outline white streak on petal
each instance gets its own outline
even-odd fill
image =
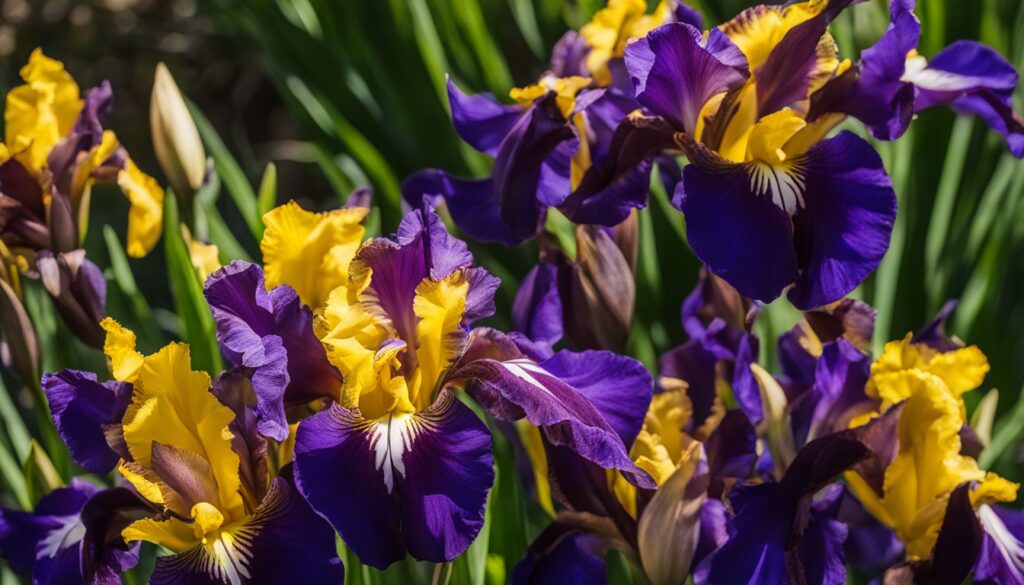
[[[55,518],[61,525],[48,533],[39,543],[37,553],[44,555],[49,558],[54,558],[59,551],[78,544],[85,535],[86,529],[78,514]]]
[[[984,529],[996,544],[1005,560],[1009,569],[1013,572],[1018,582],[1024,583],[1024,545],[1007,527],[991,507],[983,504],[978,510],[979,518]]]

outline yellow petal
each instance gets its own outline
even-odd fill
[[[386,316],[369,302],[353,302],[349,295],[350,290],[341,285],[331,293],[324,308],[315,321],[315,332],[326,350],[328,360],[339,370],[344,380],[339,403],[346,408],[358,408],[360,396],[373,390],[377,382],[374,360],[377,349],[391,337],[392,328]]]
[[[244,515],[244,511],[239,474],[240,458],[231,448],[232,433],[227,428],[236,415],[209,392],[210,378],[205,372],[191,371],[188,345],[175,343],[165,347],[155,354],[146,357],[139,373],[132,401],[125,413],[123,430],[126,444],[136,464],[149,469],[151,464],[152,446],[154,442],[171,445],[193,453],[207,460],[212,468],[219,498],[218,508],[235,521]]]
[[[806,122],[792,110],[787,108],[774,113],[759,120],[752,128],[748,141],[748,151],[750,159],[777,166],[787,160],[787,155],[783,148],[790,138],[805,126]]]
[[[461,326],[469,286],[465,271],[459,269],[441,281],[425,279],[416,287],[413,309],[418,321],[416,325],[418,374],[417,379],[418,383],[414,383],[412,401],[419,411],[429,408],[438,385],[452,362],[462,354],[466,341],[466,332]]]
[[[322,213],[305,211],[296,202],[292,201],[268,212],[263,218],[266,228],[261,244],[265,268],[265,282],[268,289],[284,284],[292,286],[305,304],[315,310],[323,306],[332,290],[347,282],[349,265],[362,241],[365,229],[360,223],[370,210],[363,208],[348,208]]]
[[[531,464],[538,502],[543,509],[551,516],[555,516],[548,474],[547,461],[542,439],[539,429],[524,419],[517,421],[516,426],[520,438]]]
[[[809,1],[787,6],[769,5],[759,5],[744,11],[720,27],[723,32],[732,40],[747,58],[752,72],[761,66],[790,30],[820,13],[828,4],[827,0],[809,0]]]
[[[983,479],[974,489],[971,493],[971,502],[974,507],[984,504],[990,504],[1000,502],[1012,502],[1016,500],[1020,484],[1011,482],[992,472],[988,472]]]
[[[155,504],[164,504],[165,500],[163,495],[163,491],[159,482],[155,481],[150,470],[143,468],[135,462],[129,462],[121,460],[119,464],[118,470],[138,491],[145,499]]]
[[[224,523],[224,516],[216,507],[207,502],[200,502],[192,506],[191,515],[194,520],[204,535],[218,530]]]
[[[181,520],[172,517],[162,521],[150,518],[135,521],[121,531],[121,536],[127,542],[140,541],[147,541],[164,547],[175,553],[183,553],[197,546],[201,541],[195,534],[191,525]]]
[[[191,240],[189,246],[191,262],[198,273],[202,282],[205,282],[208,276],[221,267],[219,256],[219,248],[214,244],[206,244],[197,240]]]
[[[590,47],[586,62],[587,68],[600,86],[608,86],[612,80],[607,64],[610,59],[622,57],[628,40],[644,36],[658,24],[652,20],[643,21],[647,6],[645,0],[609,0],[607,7],[596,12],[590,21],[580,29],[580,35]]]
[[[114,155],[120,144],[114,133],[108,129],[102,133],[101,142],[91,148],[85,157],[76,165],[72,176],[70,196],[73,202],[80,202],[95,180],[92,176],[93,172]]]
[[[112,318],[106,317],[100,324],[106,333],[104,345],[104,353],[108,360],[112,375],[114,379],[123,382],[134,383],[137,378],[138,372],[142,366],[144,357],[136,349],[136,337],[134,332],[125,328]]]
[[[982,480],[986,475],[972,458],[960,454],[961,444],[959,432],[964,423],[960,401],[953,396],[940,378],[929,373],[915,372],[905,377],[910,394],[903,407],[898,428],[899,452],[885,473],[883,504],[892,518],[895,530],[905,544],[909,558],[926,558],[933,547],[944,513],[945,502],[952,491],[963,482]]]
[[[156,244],[162,233],[164,192],[156,180],[140,170],[131,159],[127,159],[123,170],[118,173],[118,185],[131,203],[129,214],[126,248],[129,256],[139,258],[148,254]]]
[[[20,74],[26,84],[14,88],[8,93],[5,114],[5,141],[7,146],[30,172],[37,173],[45,166],[48,155],[59,140],[69,134],[83,106],[78,86],[61,62],[48,58],[37,48],[31,55],[28,63],[21,69]]]

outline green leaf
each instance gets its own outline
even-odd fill
[[[13,456],[4,442],[0,441],[0,473],[8,489],[14,496],[21,508],[25,510],[31,510],[33,506],[33,502],[28,491],[23,471],[17,460]]]
[[[32,439],[22,416],[18,410],[10,393],[0,378],[0,418],[3,422],[3,427],[17,457],[21,459],[27,456]]]
[[[103,234],[107,249],[111,269],[115,283],[120,290],[130,301],[134,319],[135,330],[143,340],[145,345],[149,347],[157,347],[160,343],[161,335],[151,308],[148,302],[139,290],[124,249],[114,229],[108,225],[104,225]]]
[[[164,240],[167,265],[167,275],[175,305],[177,315],[181,323],[183,340],[190,345],[193,368],[207,372],[212,376],[216,375],[224,368],[215,337],[215,325],[208,305],[202,293],[202,287],[180,230],[178,210],[176,200],[172,195],[165,199],[164,218]]]
[[[1022,388],[1014,409],[1000,420],[992,437],[990,445],[982,452],[979,458],[979,465],[984,469],[988,469],[1011,447],[1019,441],[1024,431],[1024,401],[1019,397],[1024,394],[1024,388]]]
[[[64,483],[52,462],[40,444],[33,439],[30,448],[22,467],[26,485],[31,502],[37,502],[44,495],[64,485]]]
[[[240,166],[225,145],[210,122],[196,105],[189,101],[189,108],[204,143],[214,162],[214,170],[225,186],[243,220],[254,237],[258,240],[262,235],[263,225],[258,212],[256,195]]]
[[[258,201],[258,212],[261,217],[271,210],[276,206],[277,198],[277,178],[276,165],[272,162],[268,162],[260,182],[257,201]],[[262,238],[262,228],[260,236]],[[261,221],[261,228],[263,227]]]

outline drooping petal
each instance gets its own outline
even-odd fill
[[[443,392],[433,406],[425,412],[409,415],[392,415],[380,421],[365,421],[353,412],[335,405],[300,424],[296,444],[296,480],[299,489],[319,514],[328,519],[363,562],[382,569],[405,556],[406,550],[416,558],[438,562],[451,561],[468,547],[482,527],[487,494],[493,481],[490,437],[480,420],[449,392]],[[379,521],[366,523],[367,512]]]
[[[253,369],[252,380],[257,400],[256,409],[261,433],[278,440],[284,440],[289,433],[284,407],[305,403],[322,396],[336,396],[341,386],[340,376],[329,363],[323,347],[314,334],[312,314],[290,286],[281,285],[268,292],[265,286],[263,272],[260,266],[237,260],[212,274],[204,286],[204,294],[212,310],[217,327],[218,343],[230,364]]]
[[[639,430],[651,396],[651,377],[639,362],[605,351],[561,352],[539,364],[517,352],[501,360],[489,358],[473,359],[474,350],[470,350],[461,365],[455,367],[449,381],[469,380],[467,390],[496,418],[510,420],[525,418],[542,430],[549,441],[555,445],[565,445],[586,459],[604,468],[622,470],[636,485],[651,486],[650,480],[630,459],[625,447]],[[615,406],[607,410],[615,415],[606,419],[597,406]],[[476,343],[490,343],[485,334],[477,334]]]
[[[109,473],[120,458],[109,446],[105,438],[104,426],[120,422],[131,398],[132,386],[124,382],[99,383],[94,373],[71,370],[64,370],[57,373],[48,373],[43,376],[42,383],[55,425],[62,439],[69,449],[75,462],[91,472],[101,475]]]
[[[488,94],[466,95],[449,76],[447,83],[448,96],[451,109],[453,126],[461,139],[478,151],[493,157],[497,154],[500,144],[524,111],[522,107],[503,105]]]
[[[974,567],[973,582],[982,585],[1000,585],[1024,582],[1024,512],[1001,506],[981,505],[978,510],[978,516],[984,531],[983,539],[978,558]]]
[[[329,525],[315,514],[287,480],[279,477],[275,480],[253,516],[227,540],[222,537],[224,544],[213,548],[215,556],[211,557],[202,546],[184,554],[159,557],[150,582],[155,584],[242,583],[249,585],[269,585],[286,582],[339,583],[344,580],[344,569],[336,552],[334,535]]]
[[[564,583],[571,583],[585,585],[598,585],[607,581],[606,570],[603,555],[605,546],[597,536],[575,531],[555,523],[544,530],[531,545],[528,552],[512,571],[511,582],[516,585],[556,585]]]
[[[715,94],[723,92],[743,82],[747,78],[746,61],[738,48],[730,42],[720,30],[712,28],[706,42],[698,29],[684,23],[671,23],[653,30],[644,38],[629,45],[625,53],[625,63],[633,82],[637,100],[653,113],[663,117],[679,130],[690,132],[695,130],[699,113],[704,104]]]
[[[810,309],[838,300],[851,291],[876,269],[887,249],[895,218],[897,205],[896,196],[879,156],[866,141],[849,132],[843,132],[834,138],[823,141],[810,150],[802,163],[806,208],[794,217],[796,250],[802,272],[787,296],[797,308]]]

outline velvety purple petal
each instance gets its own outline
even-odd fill
[[[82,544],[85,577],[92,576],[92,585],[116,585],[120,583],[120,574],[136,566],[139,559],[140,542],[125,543],[120,536],[121,530],[141,515],[154,513],[153,505],[146,501],[132,488],[116,487],[99,491],[90,496],[81,510],[81,520],[86,532]],[[76,481],[72,480],[73,485],[80,486]]]
[[[466,268],[469,287],[462,319],[464,324],[471,324],[477,320],[492,316],[495,312],[495,296],[501,284],[500,279],[481,267]]]
[[[848,131],[819,143],[808,152],[804,160],[805,199],[806,207],[794,217],[796,247],[802,272],[787,297],[797,308],[810,309],[839,300],[859,285],[879,264],[888,247],[897,208],[897,199],[890,180],[878,155],[869,143]]]
[[[798,445],[822,435],[849,427],[849,420],[854,416],[868,411],[872,405],[864,391],[870,372],[871,358],[844,339],[838,339],[824,345],[815,370],[815,382],[807,395],[801,397],[791,410],[791,421],[795,440]]]
[[[651,377],[639,362],[604,351],[563,352],[539,364],[523,356],[502,361],[486,358],[465,362],[452,373],[453,380],[469,379],[467,389],[489,413],[499,419],[516,420],[523,418],[542,429],[551,444],[567,446],[584,458],[608,469],[619,469],[641,487],[654,487],[649,478],[634,465],[627,452],[624,439],[632,440],[638,432],[651,397]],[[610,420],[601,414],[608,411]]]
[[[974,94],[962,96],[953,101],[951,105],[956,112],[963,114],[972,114],[981,117],[990,128],[1000,133],[1006,141],[1011,154],[1018,158],[1024,157],[1024,119],[1016,112],[1012,108],[1008,100],[1001,97],[988,90],[982,90]]]
[[[554,523],[543,531],[534,542],[527,553],[512,570],[511,583],[518,585],[561,585],[565,583],[598,585],[607,582],[606,569],[603,556],[605,547],[597,536],[579,532],[573,532]]]
[[[732,386],[733,394],[742,410],[753,423],[757,424],[763,419],[762,404],[759,386],[750,366],[758,361],[758,355],[759,347],[757,338],[750,334],[744,332],[740,336],[736,352],[735,364],[733,365]]]
[[[674,202],[685,214],[688,241],[697,257],[715,274],[730,284],[744,296],[768,303],[779,296],[784,288],[798,278],[798,259],[793,243],[793,228],[788,214],[774,204],[771,197],[759,195],[751,190],[751,181],[744,166],[719,163],[687,165],[683,173],[683,181],[677,188]]]
[[[41,516],[28,512],[0,508],[0,556],[18,573],[25,575],[31,575],[35,563],[37,543],[60,523],[47,516]]]
[[[702,16],[698,10],[690,6],[681,0],[673,2],[673,20],[676,22],[687,24],[699,30],[703,30],[703,20]]]
[[[552,50],[549,68],[550,73],[557,77],[567,77],[574,76],[589,77],[590,73],[586,66],[586,58],[590,51],[590,46],[583,37],[573,30],[569,30],[557,41]]]
[[[131,399],[132,385],[115,381],[100,383],[94,373],[71,370],[64,370],[60,372],[45,374],[42,379],[42,386],[56,427],[76,463],[95,474],[104,475],[110,472],[120,457],[109,447],[104,434],[103,425],[119,423]]]
[[[979,585],[1002,585],[1024,582],[1024,512],[1001,506],[982,505],[977,511],[984,531],[983,539],[979,555],[974,567],[973,582]]]
[[[780,364],[780,368],[789,385],[799,393],[809,390],[814,383],[817,364],[817,358],[809,353],[801,344],[801,340],[805,334],[802,327],[798,324],[788,331],[779,336],[776,353]]]
[[[932,552],[932,557],[928,573],[921,581],[931,582],[963,583],[970,576],[982,547],[985,533],[975,510],[971,495],[973,488],[972,482],[964,482],[950,493],[937,539]]]
[[[848,527],[835,519],[836,505],[842,493],[842,486],[834,485],[822,491],[826,494],[813,504],[808,524],[796,552],[800,560],[801,571],[806,583],[829,585],[843,585],[846,581],[846,573],[844,544],[848,535]]]
[[[456,270],[472,265],[473,259],[466,243],[449,234],[441,218],[431,209],[421,209],[406,214],[396,231],[396,240],[400,246],[415,246],[418,242],[420,247],[414,249],[421,251],[426,273],[436,280],[444,279]]]
[[[542,261],[523,278],[512,306],[512,325],[514,329],[523,333],[532,340],[544,342],[553,345],[563,337],[563,308],[561,296],[559,292],[559,266],[550,262]]]
[[[385,468],[392,479],[390,461],[384,462],[387,451],[382,447],[380,464],[376,460],[376,448],[380,440],[357,414],[333,404],[330,408],[302,421],[297,430],[294,460],[295,481],[298,490],[318,514],[328,520],[363,563],[382,569],[405,556],[398,503],[385,481]]]
[[[654,29],[646,37],[628,45],[625,52],[625,65],[632,79],[637,100],[653,113],[663,117],[680,130],[690,132],[694,130],[701,107],[715,94],[726,91],[745,80],[748,75],[745,59],[741,60],[742,55],[717,27],[711,29],[706,43],[702,42],[702,32],[686,23],[670,23]]]
[[[733,410],[726,413],[717,427],[704,444],[709,468],[709,475],[714,479],[733,479],[746,480],[750,475],[757,457],[757,435],[753,424],[741,411]]]
[[[903,557],[904,549],[902,543],[893,530],[883,525],[864,509],[863,505],[852,493],[846,490],[840,503],[836,518],[848,526],[848,537],[844,544],[845,556],[848,562],[860,571],[870,576],[880,575],[889,567]]]
[[[490,156],[495,156],[502,141],[523,112],[523,108],[502,104],[489,94],[465,95],[449,76],[447,83],[448,94],[454,128],[459,137],[475,149]]]
[[[706,349],[699,340],[692,340],[663,354],[659,360],[660,375],[683,380],[687,383],[687,394],[691,402],[692,412],[687,430],[690,432],[704,424],[705,420],[712,414],[716,398],[716,357]]]
[[[557,206],[563,203],[571,190],[572,159],[579,148],[580,140],[574,135],[556,146],[542,163],[536,190],[537,201],[543,206]]]
[[[503,222],[492,179],[465,179],[450,174],[443,170],[427,169],[416,173],[403,180],[401,187],[404,199],[414,207],[422,207],[424,197],[437,205],[441,199],[445,202],[452,219],[459,229],[471,238],[480,242],[495,242],[510,246],[515,245],[531,236],[522,237],[514,232]]]
[[[706,582],[709,564],[704,562],[710,554],[721,547],[728,540],[727,519],[727,512],[724,503],[717,499],[707,498],[702,505],[698,539],[692,563],[694,582]]]
[[[252,383],[257,399],[256,410],[261,434],[282,441],[288,436],[288,425],[285,415],[285,406],[302,404],[323,396],[334,396],[341,387],[341,377],[327,360],[325,351],[313,332],[311,311],[300,301],[293,288],[284,285],[267,292],[262,269],[257,265],[237,260],[213,273],[205,283],[204,292],[216,322],[218,342],[229,363],[252,369]]]
[[[884,140],[894,140],[906,131],[914,112],[914,90],[910,84],[902,80],[908,52],[916,48],[920,35],[920,23],[913,13],[914,1],[896,0],[891,3],[891,22],[887,30],[875,45],[863,51],[860,60],[847,72],[827,84],[812,96],[808,120],[815,120],[819,115],[829,112],[846,113],[864,122],[875,137]]]
[[[953,43],[928,60],[927,67],[918,72],[911,73],[910,78],[918,90],[915,102],[915,111],[921,111],[930,107],[947,104],[963,93],[986,89],[1008,100],[1017,86],[1018,73],[1008,61],[993,49],[976,41],[961,40]]]
[[[396,458],[395,465],[401,475],[398,480],[403,542],[407,550],[417,559],[438,562],[449,562],[462,554],[475,539],[483,525],[488,492],[494,481],[490,434],[482,421],[450,392],[444,390],[433,406],[425,412],[413,415],[415,421],[402,431],[403,441],[407,441],[400,465]]]

